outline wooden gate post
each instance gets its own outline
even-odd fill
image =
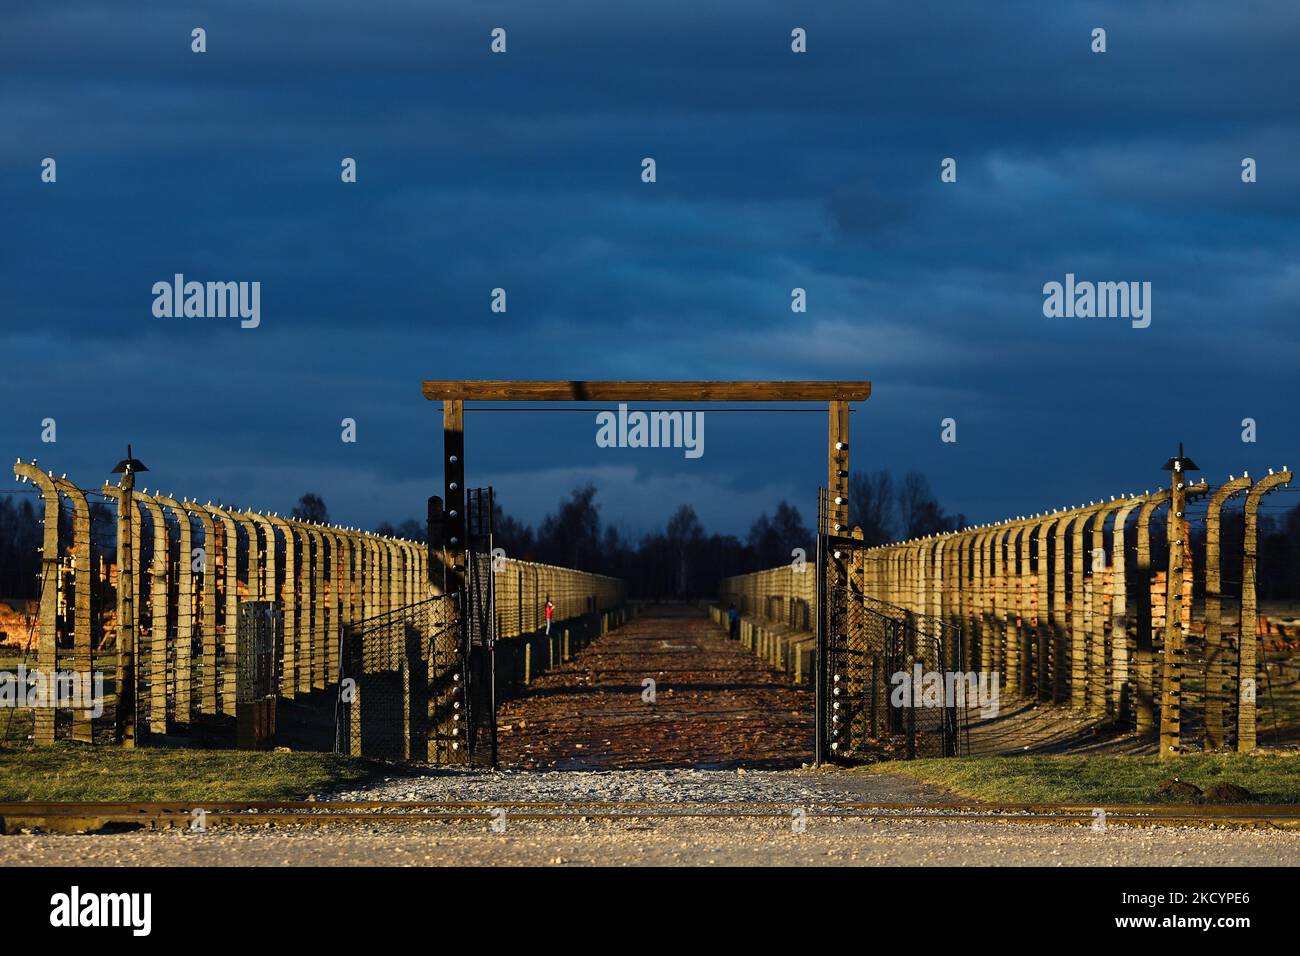
[[[447,569],[448,593],[463,591],[466,547],[464,444],[464,402],[458,399],[448,399],[443,401],[443,439],[444,505],[446,516],[448,565]]]
[[[847,401],[830,401],[828,412],[828,479],[827,484],[831,525],[830,530],[833,534],[848,534],[849,440],[849,405]]]

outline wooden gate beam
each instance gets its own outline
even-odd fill
[[[867,400],[871,393],[871,383],[866,381],[486,381],[426,380],[421,388],[425,398],[433,401],[456,402],[479,400],[519,402],[564,402],[573,401],[620,402],[687,402],[698,401],[749,402],[772,401],[810,402],[846,402]]]

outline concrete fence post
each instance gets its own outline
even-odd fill
[[[1112,530],[1112,607],[1110,641],[1112,660],[1109,707],[1116,720],[1127,721],[1132,704],[1131,667],[1135,644],[1130,634],[1130,606],[1127,582],[1129,560],[1126,542],[1126,523],[1131,513],[1141,505],[1142,498],[1130,496],[1116,512]]]
[[[1137,673],[1135,703],[1135,727],[1138,733],[1145,734],[1155,729],[1154,672],[1154,631],[1151,589],[1154,582],[1150,546],[1150,524],[1155,509],[1170,500],[1169,488],[1146,495],[1139,514],[1137,529],[1137,582],[1138,588],[1136,653]]]
[[[1085,528],[1089,521],[1096,521],[1100,505],[1089,505],[1076,511],[1070,523],[1071,539],[1071,568],[1070,659],[1070,706],[1076,710],[1085,710],[1087,706],[1088,680],[1088,617],[1085,606],[1085,570],[1088,565],[1084,538]]]
[[[264,543],[261,552],[262,583],[260,592],[263,600],[278,602],[283,610],[284,602],[279,572],[278,545],[276,531],[279,524],[260,512],[250,511],[246,513],[252,527],[258,529],[260,540]],[[276,664],[279,668],[279,679],[276,686],[276,695],[282,695],[286,679],[284,663],[284,650],[283,643],[275,649]],[[288,641],[287,625],[282,616],[281,625],[283,632],[281,641]],[[286,539],[286,552],[292,543]]]
[[[300,640],[299,583],[299,561],[298,557],[299,537],[293,524],[277,514],[269,517],[269,522],[279,529],[285,543],[284,582],[280,597],[282,606],[283,644],[281,651],[281,665],[280,696],[289,699],[294,699],[299,688],[298,662],[298,649]]]
[[[319,525],[312,523],[306,528],[307,536],[311,543],[312,555],[308,602],[311,609],[309,664],[312,690],[322,690],[327,686],[326,671],[326,643],[325,541]]]
[[[147,646],[150,660],[148,673],[149,695],[149,729],[151,733],[163,734],[167,733],[167,679],[168,609],[168,586],[169,542],[164,514],[156,499],[142,492],[138,497],[151,521],[152,535],[152,553],[150,561],[150,610],[151,618]]]
[[[203,535],[203,556],[199,597],[200,610],[199,627],[200,634],[199,681],[198,706],[200,714],[214,717],[218,711],[216,669],[217,647],[217,620],[218,608],[216,562],[217,558],[216,533],[216,521],[208,509],[186,498],[182,504],[188,514],[198,519]]]
[[[223,591],[222,596],[224,608],[221,629],[222,664],[220,670],[220,711],[224,716],[236,716],[237,640],[237,631],[239,596],[238,591],[238,526],[231,514],[225,509],[209,505],[205,506],[221,525],[221,546],[220,551]]]
[[[997,586],[998,614],[998,626],[1002,634],[1001,645],[1001,671],[1007,688],[1014,694],[1021,684],[1021,668],[1018,621],[1018,590],[1017,571],[1019,523],[1010,523],[999,534],[997,548],[1000,570]]]
[[[135,559],[139,525],[134,498],[134,473],[128,469],[115,487],[105,482],[104,495],[115,500],[117,507],[116,556],[118,574],[116,584],[116,636],[117,662],[114,685],[116,701],[114,721],[114,740],[126,747],[133,747],[139,734],[135,703],[136,681],[134,665],[136,636],[137,580],[137,563]]]
[[[57,667],[57,626],[59,575],[58,566],[59,550],[60,498],[52,476],[35,467],[35,462],[27,464],[20,461],[15,464],[15,474],[34,483],[41,492],[44,507],[42,519],[42,551],[38,627],[37,666],[46,680],[52,680]],[[45,707],[35,710],[33,740],[37,745],[47,745],[55,743],[55,711],[53,707]]]
[[[1100,506],[1093,520],[1089,572],[1094,587],[1090,621],[1088,667],[1089,674],[1088,703],[1090,716],[1104,717],[1108,714],[1110,701],[1107,666],[1113,663],[1114,651],[1109,642],[1111,630],[1107,613],[1107,596],[1112,597],[1110,613],[1114,613],[1113,597],[1115,572],[1112,547],[1112,567],[1106,568],[1105,533],[1106,522],[1126,507],[1127,502],[1123,499]],[[1099,559],[1102,568],[1100,572],[1096,571],[1093,559]],[[1122,577],[1123,569],[1122,563],[1117,573]],[[1123,535],[1121,529],[1117,535],[1122,541]]]
[[[1241,616],[1239,647],[1237,729],[1237,751],[1252,752],[1257,746],[1257,729],[1256,686],[1259,672],[1258,657],[1257,548],[1258,522],[1258,510],[1263,497],[1278,487],[1289,484],[1293,476],[1291,472],[1285,470],[1259,479],[1247,493],[1244,512],[1245,526],[1243,549]]]
[[[1053,696],[1052,688],[1056,665],[1054,655],[1057,642],[1054,637],[1054,611],[1052,607],[1052,594],[1049,570],[1051,566],[1051,534],[1060,519],[1055,515],[1049,515],[1039,520],[1036,529],[1037,558],[1035,567],[1036,607],[1034,631],[1037,661],[1036,678],[1036,698],[1041,701],[1051,700]]]
[[[1166,594],[1161,705],[1159,732],[1161,758],[1166,759],[1182,751],[1182,688],[1187,630],[1190,624],[1191,590],[1185,578],[1191,571],[1190,527],[1185,514],[1187,502],[1196,487],[1203,493],[1207,490],[1207,485],[1191,486],[1177,458],[1171,479],[1171,494],[1167,533],[1169,554],[1166,578]]]
[[[987,673],[992,673],[996,667],[987,623],[988,609],[988,582],[990,577],[989,548],[992,532],[986,528],[976,535],[973,544],[973,565],[974,573],[972,602],[974,615],[973,637],[977,648],[978,670]]]
[[[1019,556],[1018,581],[1018,611],[1016,616],[1015,629],[1020,680],[1017,691],[1024,697],[1034,696],[1034,671],[1035,665],[1033,611],[1035,594],[1034,581],[1031,569],[1032,535],[1036,522],[1024,521],[1018,529]]]
[[[158,504],[170,510],[179,527],[179,547],[177,564],[176,621],[174,667],[172,688],[174,722],[183,730],[189,726],[193,697],[193,668],[192,655],[195,615],[195,598],[193,556],[193,531],[189,512],[184,504],[168,496],[157,496]]]
[[[1212,493],[1207,506],[1206,523],[1205,616],[1205,733],[1204,750],[1221,750],[1226,745],[1229,725],[1228,712],[1235,714],[1236,695],[1228,696],[1235,685],[1238,642],[1224,633],[1222,614],[1222,548],[1221,539],[1222,507],[1231,497],[1250,488],[1251,478],[1245,476],[1227,481]]]
[[[91,577],[91,534],[89,508],[85,495],[75,484],[64,477],[52,479],[59,492],[72,501],[74,510],[73,525],[73,669],[79,675],[89,675],[92,671],[90,581]],[[93,722],[86,710],[74,709],[72,718],[71,739],[80,742],[93,743]]]

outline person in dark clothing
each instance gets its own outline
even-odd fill
[[[734,603],[729,605],[728,612],[729,638],[738,640],[740,636],[739,630],[740,616]]]

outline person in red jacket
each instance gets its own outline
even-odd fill
[[[554,606],[548,595],[545,604],[545,632],[548,637],[549,635],[553,618]]]

